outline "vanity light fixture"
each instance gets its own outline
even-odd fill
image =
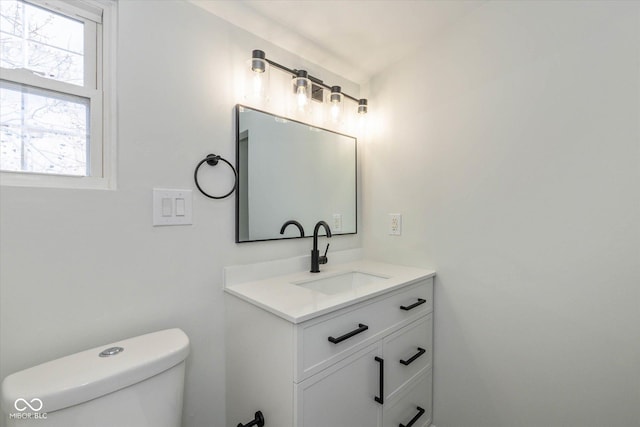
[[[330,106],[331,114],[334,121],[342,113],[344,106],[344,97],[358,104],[357,111],[358,114],[366,114],[368,111],[368,104],[367,99],[362,99],[356,98],[342,91],[340,86],[330,86],[326,84],[321,80],[308,74],[306,70],[291,69],[267,58],[264,51],[255,49],[252,53],[251,70],[256,74],[262,74],[268,71],[268,65],[292,75],[293,91],[296,98],[296,103],[299,110],[304,110],[312,99],[322,102],[324,102],[322,94],[323,89],[330,91],[327,101]]]

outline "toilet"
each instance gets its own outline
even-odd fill
[[[1,394],[1,405],[6,427],[114,427],[177,427],[181,426],[185,361],[189,351],[189,339],[181,329],[169,329],[128,339],[64,357],[7,376],[2,383]]]

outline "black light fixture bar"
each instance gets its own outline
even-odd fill
[[[290,69],[287,67],[278,63],[267,58],[264,58],[266,62],[268,62],[270,65],[279,69],[295,76],[297,74],[297,70]]]
[[[260,52],[259,56],[272,66],[292,75],[293,77],[297,76],[298,70],[289,68],[283,65],[269,59],[265,57],[264,51],[258,50],[252,51],[255,58],[256,52]],[[321,80],[309,74],[307,77],[311,82],[316,84],[330,91],[332,90],[332,86],[326,84]],[[346,93],[341,91],[340,93],[345,97],[359,104],[358,106],[367,105],[367,100],[362,98],[356,98]],[[366,113],[366,107],[363,112],[360,107],[357,111]]]

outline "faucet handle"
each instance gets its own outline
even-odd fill
[[[327,244],[324,255],[319,257],[319,264],[326,264],[328,261],[327,254],[329,247],[330,244],[328,242]]]

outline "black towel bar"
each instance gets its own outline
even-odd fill
[[[204,159],[199,162],[195,169],[194,174],[194,178],[196,186],[201,193],[210,198],[215,199],[223,199],[229,196],[237,189],[238,179],[238,174],[236,170],[232,164],[221,156],[214,154],[208,154]],[[227,193],[221,196],[214,196],[207,193],[200,187],[198,180],[198,171],[201,165],[202,165],[206,162],[209,166],[216,166],[220,160],[225,163],[233,170],[234,176],[234,184],[231,190]]]

